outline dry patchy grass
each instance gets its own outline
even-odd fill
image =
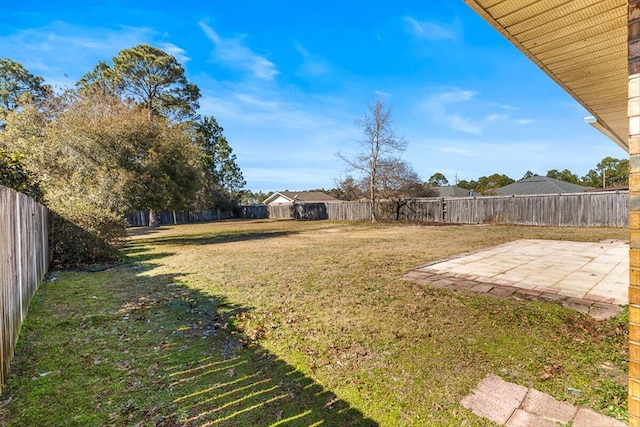
[[[95,384],[94,396],[104,393],[114,404],[92,424],[166,424],[214,425],[487,425],[457,403],[488,373],[615,416],[626,417],[626,315],[601,323],[552,303],[498,300],[464,291],[452,292],[401,279],[403,274],[417,265],[521,238],[538,238],[586,241],[627,238],[627,230],[496,226],[428,226],[335,222],[257,221],[221,222],[167,227],[134,235],[127,251],[130,264],[100,273],[67,273],[59,275],[80,293],[102,292],[103,313],[89,314],[110,327],[100,337],[106,344],[81,351],[100,358],[115,369],[104,374],[116,385]],[[82,320],[88,307],[78,307],[78,298],[54,297],[55,284],[47,284],[30,314],[7,393],[20,400],[24,394],[38,393],[38,382],[55,381],[62,374],[29,380],[22,378],[33,374],[35,353],[44,351],[40,343],[46,315]],[[21,406],[12,401],[4,409],[10,424],[19,425]],[[79,376],[83,358],[69,362],[64,354],[48,354],[49,358],[63,358]],[[118,390],[130,390],[133,401],[117,399]],[[118,380],[128,369],[136,387]],[[163,390],[159,398],[148,395],[155,389]],[[74,338],[81,347],[87,338]],[[97,411],[89,403],[85,412]],[[144,368],[154,366],[151,376]]]

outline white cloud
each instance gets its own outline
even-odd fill
[[[269,138],[278,140],[279,136],[273,133],[273,129],[281,129],[287,131],[305,132],[299,137],[305,140],[315,132],[325,132],[335,124],[332,116],[339,107],[340,99],[336,100],[329,97],[316,97],[302,95],[298,92],[281,89],[277,90],[269,90],[262,84],[253,84],[242,81],[217,81],[205,75],[201,80],[202,84],[202,97],[200,101],[200,114],[215,116],[225,128],[230,127],[229,123],[247,130],[252,129],[258,132],[268,132],[259,139]],[[352,119],[346,119],[352,126]]]
[[[374,90],[374,94],[379,97],[382,98],[387,99],[391,97],[392,95],[393,94],[384,91],[378,90]]]
[[[254,77],[264,80],[273,80],[279,73],[274,63],[255,53],[250,49],[244,45],[240,39],[227,39],[223,38],[212,28],[202,21],[199,24],[208,39],[213,43],[214,47],[213,55],[220,61],[230,66],[250,71]]]
[[[469,101],[477,95],[476,91],[469,90],[465,90],[455,87],[448,91],[440,93],[434,96],[435,99],[443,103],[447,103],[462,102]]]
[[[442,152],[443,152],[462,155],[462,156],[473,157],[477,157],[480,155],[474,151],[471,150],[466,148],[449,146],[444,146],[437,148]]]
[[[512,111],[518,110],[517,107],[496,103],[492,101],[479,98],[477,91],[464,89],[456,87],[448,87],[430,95],[420,104],[420,108],[427,113],[429,119],[453,130],[473,135],[479,135],[500,129],[495,125],[500,122],[503,129],[505,124],[513,123],[519,125],[526,125],[536,122],[530,118],[518,119],[512,118]]]
[[[332,67],[327,60],[317,55],[310,53],[305,47],[297,43],[294,46],[303,59],[303,61],[298,72],[304,76],[318,76],[331,73]]]
[[[510,117],[509,116],[508,114],[501,114],[493,113],[495,114],[490,114],[486,116],[486,120],[489,122],[499,121],[504,120],[505,120]]]
[[[108,61],[121,50],[143,43],[153,44],[153,40],[158,35],[152,30],[145,27],[136,27],[122,26],[115,29],[100,27],[86,27],[59,21],[54,21],[41,27],[16,31],[9,35],[0,37],[0,46],[2,46],[2,56],[9,57],[19,62],[32,73],[43,76],[48,84],[56,82],[68,83],[63,76],[67,76],[72,82],[78,79],[85,73],[91,71],[100,60]],[[180,48],[173,45],[165,44],[176,51]]]
[[[178,62],[184,66],[190,59],[186,54],[185,50],[171,43],[163,42],[164,43],[159,43],[157,47],[161,49],[167,53],[175,57]]]
[[[151,28],[143,27],[120,26],[116,28],[94,27],[86,27],[61,21],[54,21],[42,27],[17,31],[12,34],[0,37],[0,46],[2,46],[2,56],[9,57],[19,62],[33,74],[43,76],[46,82],[56,87],[71,86],[84,74],[91,71],[100,61],[108,62],[122,50],[141,44],[153,45],[174,56],[183,65],[190,60],[184,49],[172,43],[160,41],[161,35]]]
[[[473,121],[462,117],[456,114],[449,114],[442,117],[449,125],[452,129],[471,134],[482,134],[482,126],[473,122]]]
[[[419,21],[409,15],[403,18],[409,33],[419,38],[432,41],[445,40],[455,40],[459,39],[461,30],[460,25],[457,21],[452,24],[444,24],[433,21]]]
[[[279,109],[279,104],[272,100],[264,100],[260,99],[253,95],[242,93],[235,94],[235,98],[243,104],[253,106],[259,108],[264,111],[264,110],[273,111]]]
[[[471,134],[482,134],[482,125],[471,119],[464,117],[458,113],[450,112],[452,105],[469,102],[476,96],[476,92],[469,90],[463,90],[459,88],[452,88],[444,92],[438,93],[429,97],[421,106],[432,119],[442,122],[452,129]]]

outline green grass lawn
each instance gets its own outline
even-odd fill
[[[31,305],[0,406],[0,425],[79,425],[305,426],[492,425],[463,408],[459,403],[488,373],[621,419],[626,418],[627,344],[627,313],[601,323],[558,304],[497,299],[464,291],[448,291],[401,279],[404,273],[417,265],[521,238],[534,238],[591,241],[627,238],[627,229],[487,226],[426,226],[323,221],[311,222],[253,220],[170,226],[151,231],[138,229],[127,247],[125,263],[103,271],[87,272],[58,271],[41,287]]]

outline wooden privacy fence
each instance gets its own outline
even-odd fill
[[[0,394],[6,383],[6,378],[22,324],[25,317],[31,300],[48,269],[49,261],[48,227],[48,212],[46,208],[32,199],[7,187],[0,186],[0,254]]]
[[[376,213],[378,218],[384,220],[399,220],[413,222],[426,222],[468,224],[508,224],[554,226],[601,226],[624,227],[628,226],[629,197],[627,190],[616,192],[596,192],[544,195],[504,196],[409,199],[398,201],[383,201],[377,204]],[[340,203],[316,203],[268,206],[268,218],[284,219],[370,220],[370,202],[342,202]]]
[[[237,207],[230,211],[227,210],[217,209],[198,211],[175,211],[163,210],[157,213],[160,224],[189,223],[237,218],[268,218],[267,207],[264,205],[245,205]],[[135,211],[126,215],[126,219],[129,226],[133,227],[144,226],[148,226],[149,222],[149,211]]]
[[[157,213],[157,218],[160,224],[188,223],[227,219],[230,217],[229,212],[224,211],[217,209],[219,210],[207,210],[195,212],[163,210]],[[149,211],[137,211],[126,214],[126,218],[128,225],[133,227],[140,226],[148,226],[149,222]]]
[[[461,198],[426,198],[379,202],[376,206],[377,218],[390,221],[427,222],[465,224],[507,224],[557,226],[601,226],[628,227],[629,197],[628,190],[615,192],[595,192],[543,195],[465,197]],[[294,204],[241,206],[229,211],[177,212],[175,217],[178,223],[182,223],[234,218],[262,218],[308,220],[370,220],[370,202],[298,203]],[[148,226],[148,212],[135,212],[126,216],[131,226]],[[175,221],[172,211],[162,211],[159,216],[162,224],[171,224]]]
[[[628,190],[617,192],[592,192],[565,194],[464,198],[444,199],[444,206],[446,222],[465,224],[477,224],[486,223],[555,226],[601,226],[628,227],[629,197]]]

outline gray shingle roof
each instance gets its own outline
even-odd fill
[[[547,194],[570,193],[577,193],[584,192],[592,188],[579,185],[552,178],[540,176],[534,176],[497,189],[497,193],[502,196],[515,195],[528,195]]]
[[[469,197],[469,191],[470,190],[455,186],[442,186],[437,188],[441,197]]]

